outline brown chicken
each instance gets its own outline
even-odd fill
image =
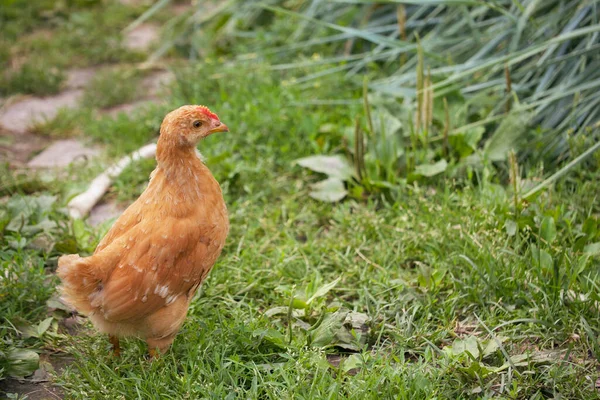
[[[190,302],[195,292],[210,271],[220,254],[229,230],[227,211],[219,184],[196,154],[196,145],[202,139],[215,132],[225,132],[229,129],[205,106],[183,106],[167,115],[162,123],[156,152],[157,166],[151,175],[149,185],[139,198],[127,209],[101,241],[92,256],[83,258],[75,254],[62,256],[59,260],[57,274],[62,282],[60,289],[63,299],[89,318],[99,331],[108,333],[116,355],[120,354],[119,337],[136,336],[146,339],[151,357],[168,349],[185,319]]]

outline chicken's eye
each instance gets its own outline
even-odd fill
[[[202,121],[197,120],[193,122],[193,126],[196,128],[198,128],[202,126]]]

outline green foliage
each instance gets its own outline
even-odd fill
[[[31,375],[38,367],[39,361],[39,356],[36,352],[26,349],[10,348],[4,349],[0,348],[0,378],[7,376],[21,378]],[[0,346],[3,347],[4,342],[0,342]]]
[[[35,63],[26,63],[17,71],[12,73],[4,80],[0,81],[0,94],[7,95],[19,93],[24,94],[33,94],[43,96],[55,94],[60,91],[61,85],[65,78],[64,73],[59,69],[55,67],[51,67]]]
[[[71,12],[95,6],[101,3],[101,0],[74,0],[65,1],[41,0],[33,2],[25,0],[0,0],[0,20],[3,26],[3,30],[7,39],[13,40],[37,28],[51,26],[58,23]]]
[[[106,108],[130,102],[135,99],[138,91],[141,77],[138,71],[124,68],[118,68],[100,72],[96,74],[90,83],[85,89],[84,96],[82,102],[84,106],[95,108]]]
[[[365,164],[371,185],[365,186],[368,191],[374,186],[395,185],[398,177],[407,176],[410,181],[432,173],[428,166],[437,165],[435,172],[448,169],[446,175],[456,176],[457,170],[472,174],[472,161],[503,162],[510,148],[520,150],[520,159],[532,165],[542,160],[547,167],[558,167],[569,153],[566,135],[568,129],[578,135],[593,127],[598,117],[598,60],[595,41],[598,32],[593,1],[553,1],[541,3],[535,0],[518,2],[505,0],[498,2],[461,2],[447,1],[374,4],[366,1],[305,2],[286,2],[236,1],[226,2],[200,18],[188,17],[175,38],[165,43],[166,47],[185,40],[193,57],[208,51],[195,45],[194,38],[208,30],[218,52],[226,42],[227,49],[234,52],[233,63],[244,65],[254,60],[271,62],[273,69],[291,71],[292,77],[287,81],[306,88],[307,97],[314,98],[312,83],[319,87],[328,78],[335,79],[345,72],[345,79],[351,86],[360,71],[374,76],[369,85],[369,91],[389,104],[394,98],[409,112],[402,118],[396,110],[391,113],[403,122],[404,138],[390,138],[394,133],[373,128],[380,122],[374,117],[368,128],[372,141],[379,134],[388,154],[376,153],[366,145]],[[462,160],[480,147],[485,150],[456,169],[446,153],[458,154]],[[463,100],[449,102],[451,109],[444,114],[443,99],[457,96]],[[318,101],[343,101],[343,97],[332,91],[333,95]],[[451,168],[442,169],[441,152]],[[541,126],[543,130],[537,135],[530,127]],[[417,171],[415,162],[423,165]]]
[[[280,398],[289,396],[363,398],[399,397],[412,398],[494,396],[500,385],[512,397],[530,397],[549,392],[575,398],[591,397],[596,389],[584,376],[594,374],[594,363],[587,350],[597,348],[598,317],[594,282],[599,272],[594,245],[600,241],[596,205],[597,180],[572,181],[581,170],[580,165],[554,187],[526,202],[519,196],[516,211],[511,190],[484,178],[476,188],[461,180],[455,186],[438,175],[398,185],[392,202],[346,201],[331,205],[303,199],[315,178],[293,164],[300,164],[338,180],[356,176],[355,165],[349,168],[344,158],[314,157],[310,154],[349,150],[352,161],[354,129],[352,119],[361,107],[318,108],[289,105],[303,97],[302,89],[280,86],[278,72],[230,70],[211,64],[179,70],[171,106],[184,103],[221,104],[213,107],[232,132],[215,135],[199,144],[207,163],[224,188],[231,219],[231,233],[222,258],[191,305],[188,319],[171,352],[150,364],[143,359],[146,350],[141,340],[126,340],[122,359],[113,360],[103,335],[71,337],[76,362],[58,379],[73,398],[155,396],[225,397],[233,391],[240,397]],[[88,121],[86,129],[119,156],[149,139],[166,109]],[[150,160],[130,168],[115,182],[114,191],[120,200],[131,201],[139,194],[154,163]],[[384,165],[369,155],[389,151],[384,142],[373,138],[364,117],[366,169]],[[418,136],[415,167],[430,175],[425,165],[439,163],[443,148],[427,151],[422,136]],[[477,140],[465,138],[463,153],[451,152],[447,168],[476,154],[485,160],[483,146],[466,147]],[[82,223],[73,227],[78,248],[93,248],[95,234]],[[408,117],[390,118],[377,103],[371,106],[374,130]],[[394,135],[412,146],[410,134],[401,136],[403,124]],[[529,182],[517,181],[518,196],[523,194]],[[359,184],[347,187],[354,197]]]
[[[54,118],[41,121],[36,121],[31,130],[33,133],[53,138],[79,136],[86,127],[86,121],[89,121],[93,116],[91,110],[79,108],[75,109],[65,108],[60,108]]]
[[[43,318],[46,312],[46,302],[54,292],[54,279],[48,277],[46,267],[58,237],[64,234],[64,230],[58,223],[62,219],[55,208],[55,196],[42,195],[33,197],[13,196],[0,207],[0,269],[1,273],[0,282],[0,380],[6,376],[23,377],[31,374],[38,366],[38,354],[26,347],[40,347],[39,341],[49,328],[53,318],[47,318],[37,324],[36,328],[27,330],[28,323]]]
[[[104,2],[96,0],[58,1],[18,1],[9,1],[7,6],[0,7],[0,22],[4,41],[2,46],[7,52],[7,59],[11,54],[27,61],[26,65],[31,64],[29,75],[23,76],[23,80],[36,71],[40,72],[41,77],[31,77],[37,81],[48,78],[42,77],[56,67],[60,70],[70,67],[94,65],[107,63],[140,61],[144,55],[124,49],[121,39],[121,31],[129,21],[141,12],[139,8],[127,6],[117,1]]]

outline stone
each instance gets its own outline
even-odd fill
[[[37,123],[53,119],[61,108],[72,108],[76,107],[84,92],[79,89],[74,89],[65,91],[54,96],[45,97],[41,98],[37,97],[27,97],[21,100],[16,101],[4,107],[0,114],[0,123],[5,129],[17,132],[25,132]]]
[[[21,167],[26,166],[27,162],[32,156],[32,155],[41,151],[49,144],[50,140],[45,137],[28,133],[20,133],[4,130],[0,126],[0,163],[7,162],[12,166]]]
[[[114,118],[119,115],[117,114],[123,113],[128,114],[140,109],[142,109],[155,102],[151,100],[141,100],[132,103],[128,103],[115,106],[105,110],[103,110],[103,114],[107,114]]]
[[[126,207],[124,207],[112,202],[97,204],[91,211],[88,217],[87,222],[92,226],[97,226],[106,221],[110,219],[115,219],[121,215],[124,211]]]
[[[144,93],[146,93],[146,97],[153,97],[158,96],[163,89],[173,82],[175,78],[174,74],[170,71],[159,71],[151,73],[149,76],[144,77],[141,83]]]
[[[148,24],[141,24],[132,30],[126,33],[125,35],[123,44],[127,49],[137,51],[146,51],[159,39],[159,29],[156,25],[147,23]]]
[[[94,157],[99,153],[99,149],[86,147],[79,141],[70,139],[57,141],[35,157],[28,163],[28,167],[35,168],[48,168],[63,167],[68,165],[79,159],[84,159]]]
[[[142,6],[150,6],[153,4],[153,0],[120,0],[120,3],[129,6],[137,7]]]
[[[89,85],[89,84],[96,74],[97,72],[97,68],[75,68],[67,71],[66,87],[69,89],[79,89],[84,88]]]

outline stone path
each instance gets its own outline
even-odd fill
[[[0,124],[6,130],[22,133],[27,131],[34,127],[36,123],[42,122],[46,119],[49,120],[53,119],[61,108],[72,108],[78,105],[84,90],[67,90],[54,96],[41,98],[33,97],[27,97],[5,106],[0,115]]]
[[[112,202],[106,203],[101,203],[95,206],[91,211],[89,216],[87,220],[91,226],[97,226],[106,221],[110,219],[115,219],[121,215],[125,210],[125,206]]]
[[[129,31],[123,43],[126,48],[137,51],[147,51],[158,41],[159,35],[159,28],[154,24],[144,23]]]
[[[11,166],[20,167],[26,166],[26,165],[32,154],[34,154],[42,150],[51,143],[50,139],[29,133],[18,133],[6,130],[0,126],[0,162],[8,162]]]
[[[28,167],[33,168],[50,168],[65,167],[79,159],[84,160],[92,158],[100,153],[100,149],[96,148],[87,147],[77,140],[69,139],[71,140],[60,140],[55,142],[28,162]]]
[[[61,169],[75,162],[88,160],[100,154],[101,148],[90,146],[78,139],[58,140],[54,141],[49,138],[33,134],[33,128],[38,124],[56,117],[61,109],[75,108],[79,106],[85,89],[100,70],[114,66],[98,66],[94,67],[72,69],[66,72],[67,77],[64,84],[64,90],[56,95],[44,97],[26,96],[18,96],[4,100],[0,98],[0,161],[6,161],[14,167],[37,169]],[[103,114],[115,117],[120,113],[129,113],[159,101],[164,89],[175,78],[170,71],[151,71],[140,82],[142,97],[131,102],[100,111]],[[151,49],[158,41],[160,34],[159,26],[151,23],[144,23],[126,33],[122,43],[131,50],[145,52]],[[110,202],[98,205],[93,209],[87,222],[95,226],[107,220],[118,217],[125,209],[120,204]]]

